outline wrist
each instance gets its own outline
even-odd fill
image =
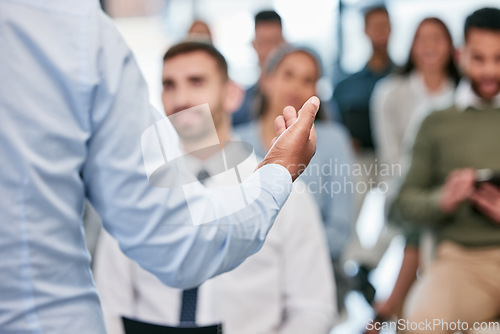
[[[455,205],[449,203],[445,203],[441,202],[439,204],[439,208],[441,211],[443,213],[447,215],[452,214],[454,213],[456,209]]]
[[[445,198],[442,193],[442,195],[439,202],[439,207],[443,214],[449,215],[455,213],[458,208],[460,205],[464,200],[464,199],[457,201],[459,200],[450,200]]]

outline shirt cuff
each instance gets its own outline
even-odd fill
[[[442,185],[434,190],[430,193],[428,198],[430,205],[430,211],[431,209],[433,214],[436,218],[441,219],[447,218],[451,215],[445,213],[441,210],[440,203],[443,189]]]
[[[431,192],[428,197],[428,210],[431,218],[433,216],[433,224],[441,224],[447,221],[453,217],[454,213],[447,213],[443,212],[440,206],[441,195],[443,190],[443,186],[440,186]]]
[[[257,175],[260,179],[263,189],[267,190],[273,197],[280,208],[283,206],[291,192],[292,188],[292,179],[290,174],[288,170],[284,167],[278,164],[268,164],[259,168],[256,172]]]

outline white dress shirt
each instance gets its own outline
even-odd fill
[[[336,315],[334,280],[320,215],[313,198],[308,193],[296,191],[305,188],[296,186],[277,218],[261,250],[232,271],[214,278],[202,284],[198,290],[197,325],[223,324],[223,333],[228,334],[280,334],[329,333]],[[153,323],[175,326],[179,324],[182,290],[166,287],[156,278],[123,255],[116,242],[106,232],[99,241],[96,259],[95,276],[109,334],[123,334],[121,315]],[[211,178],[206,183],[210,188],[228,180]],[[210,173],[210,160],[202,166]],[[254,166],[247,165],[247,170],[253,170]],[[189,166],[196,165],[190,161]]]
[[[247,207],[218,221],[196,227],[186,201],[203,209],[200,213],[224,212],[232,189],[206,192],[201,185],[187,198],[181,189],[159,189],[149,185],[141,152],[141,134],[162,116],[150,107],[146,85],[131,53],[111,21],[101,12],[98,1],[60,0],[0,0],[0,159],[2,163],[0,182],[0,334],[52,333],[103,334],[105,329],[102,313],[89,266],[90,258],[85,246],[82,223],[84,199],[88,198],[101,218],[105,229],[118,240],[123,251],[166,283],[182,288],[195,286],[213,276],[234,268],[261,247],[275,217],[291,191],[291,177],[285,168],[275,165],[262,167],[241,186],[245,189],[259,191],[261,195]],[[178,139],[172,128],[163,133],[173,147]]]

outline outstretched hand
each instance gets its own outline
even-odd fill
[[[275,126],[277,135],[272,142],[272,146],[263,161],[259,164],[258,168],[268,164],[280,164],[288,170],[294,180],[305,170],[316,150],[316,133],[314,127],[314,122],[319,106],[320,102],[318,98],[313,96],[302,107],[297,114],[296,110],[292,106],[287,106],[284,110],[282,116],[278,116],[275,121]]]

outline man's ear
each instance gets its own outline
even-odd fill
[[[227,83],[225,84],[224,105],[224,110],[228,113],[232,113],[239,109],[242,103],[244,98],[245,92],[241,87],[232,80],[228,79]]]

